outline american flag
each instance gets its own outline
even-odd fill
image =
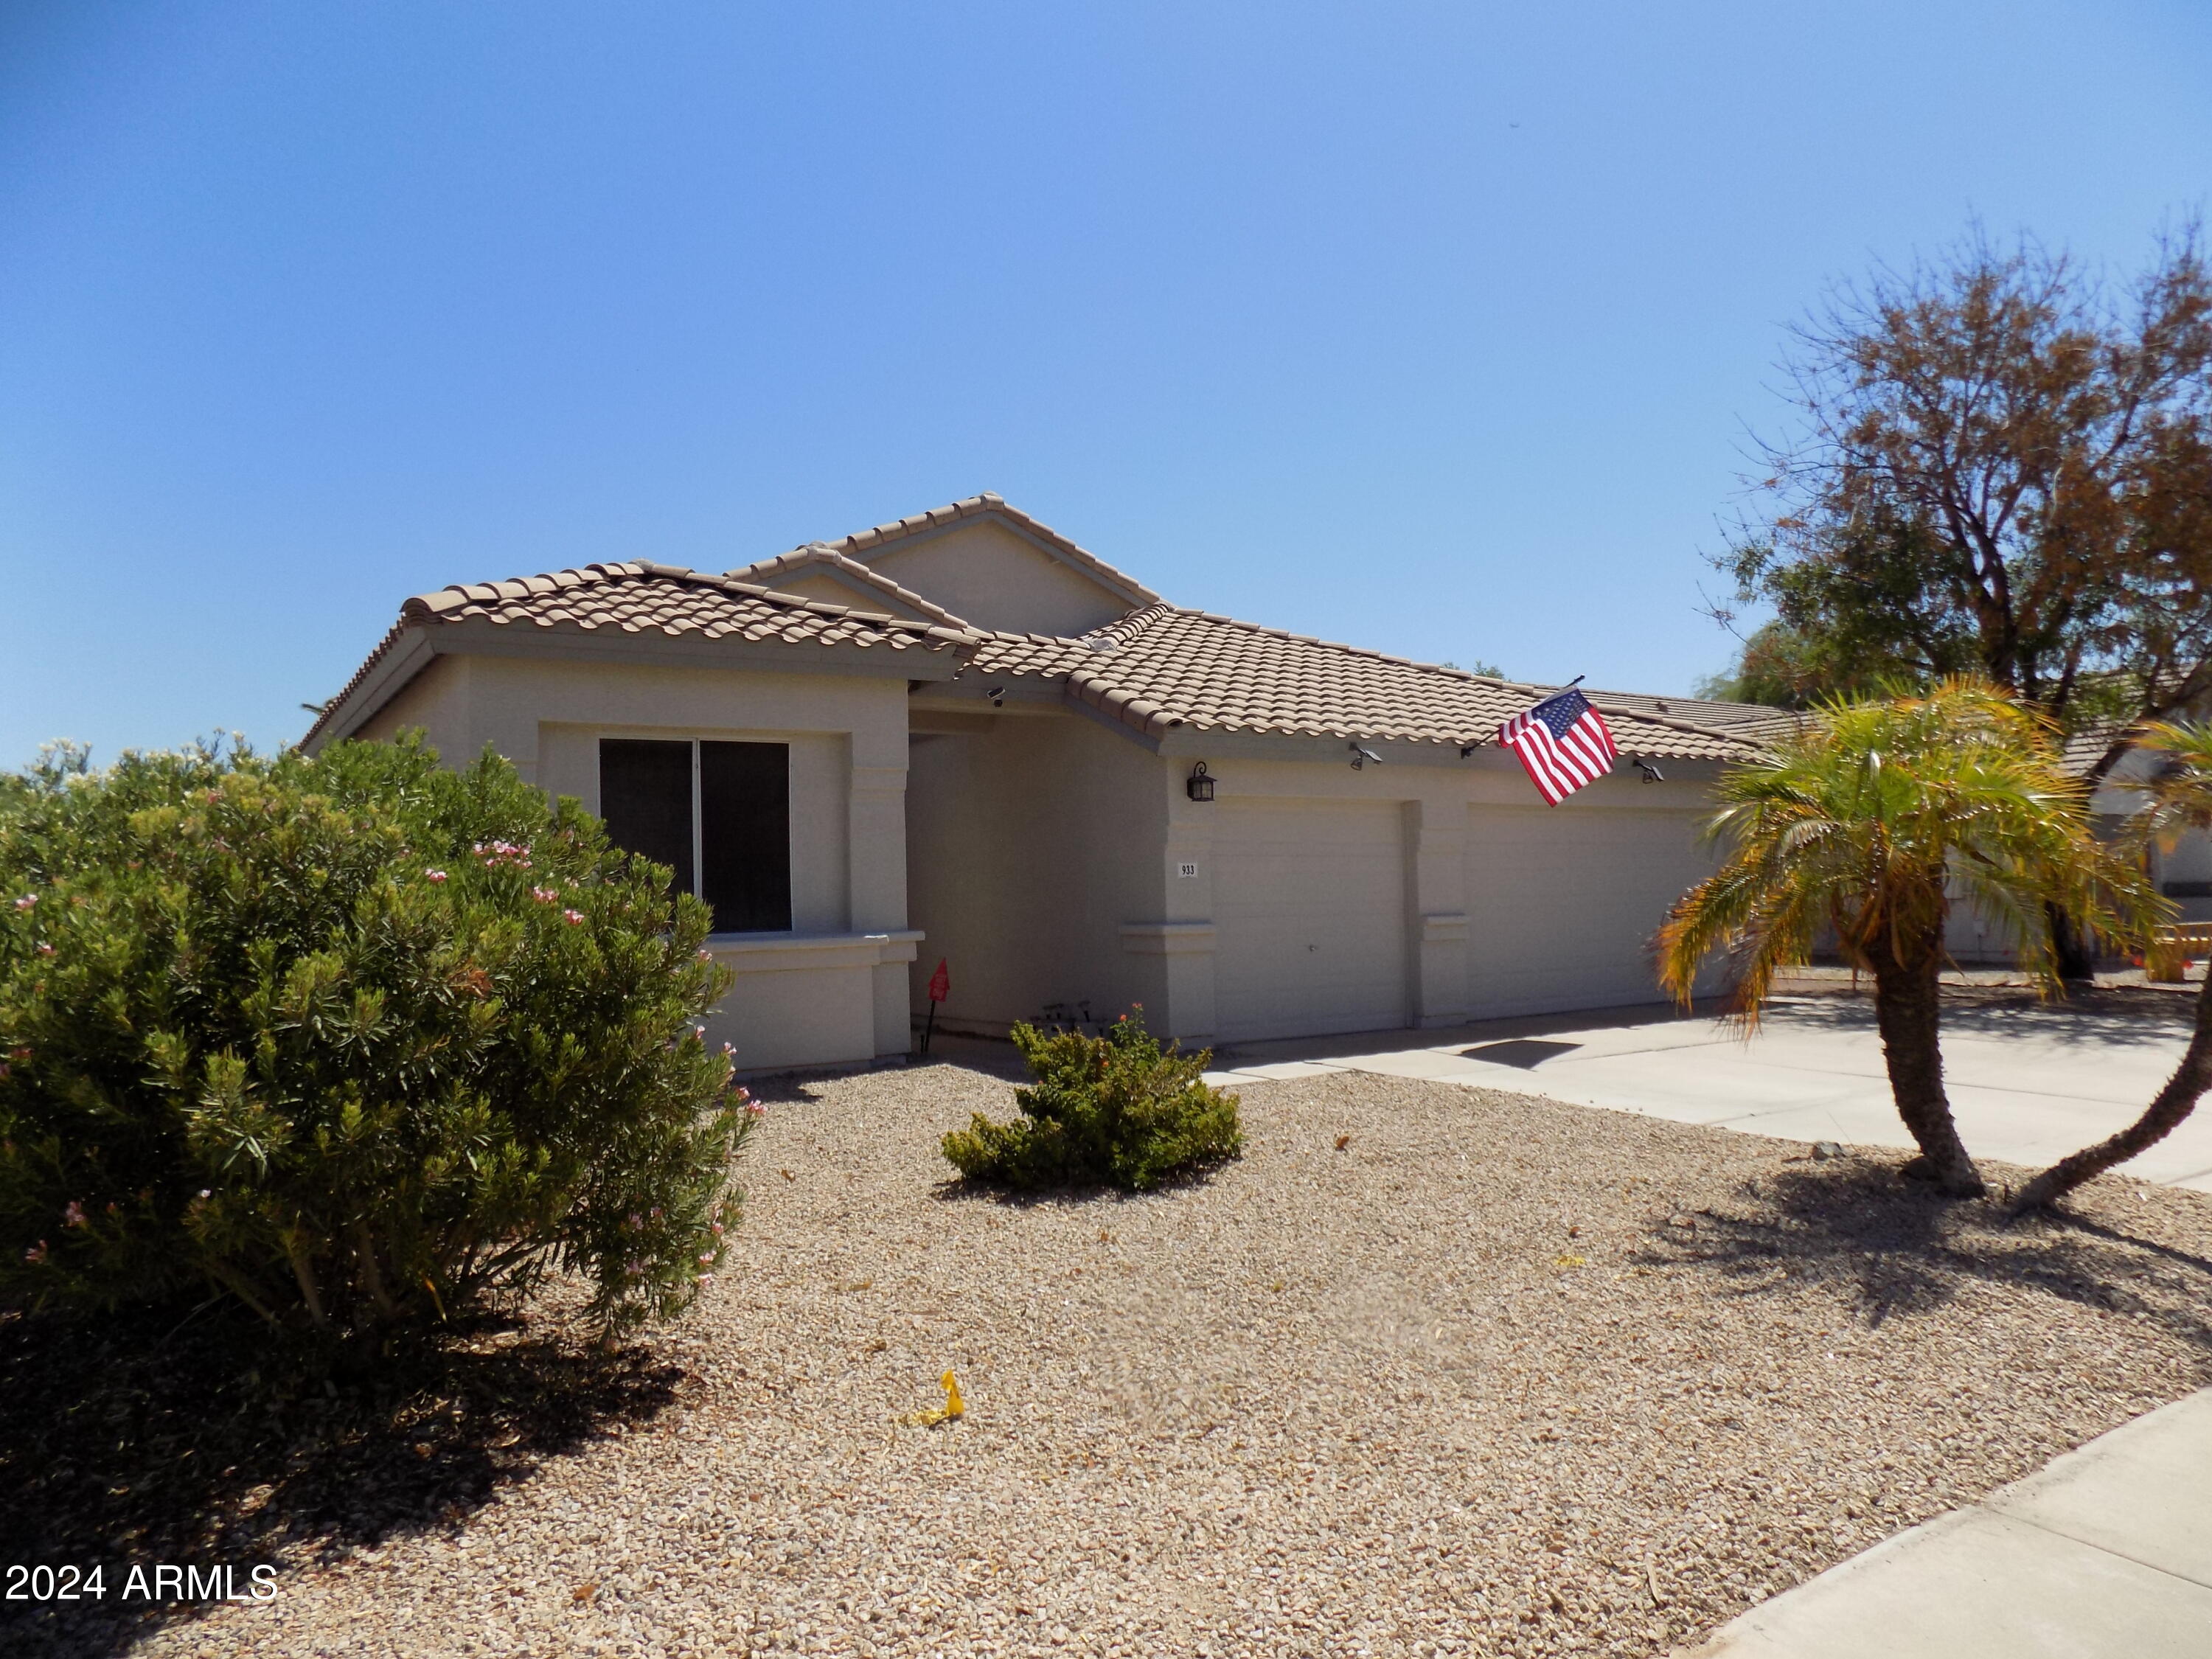
[[[1499,727],[1498,742],[1516,753],[1530,779],[1553,806],[1585,785],[1609,773],[1619,750],[1600,714],[1578,690],[1570,687],[1512,717]]]

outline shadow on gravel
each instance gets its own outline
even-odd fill
[[[533,1335],[514,1326],[485,1328],[457,1349],[393,1362],[368,1381],[268,1372],[245,1320],[210,1313],[182,1325],[174,1310],[85,1319],[0,1311],[0,1563],[102,1567],[105,1598],[68,1603],[0,1602],[0,1653],[101,1656],[123,1652],[167,1620],[193,1616],[195,1606],[122,1600],[131,1565],[232,1566],[236,1595],[249,1594],[251,1567],[283,1555],[294,1561],[459,1521],[544,1458],[655,1416],[673,1397],[684,1370],[635,1349],[610,1355],[580,1340]]]
[[[1948,1201],[1897,1174],[1897,1163],[1860,1155],[1793,1168],[1744,1183],[1733,1201],[1654,1220],[1635,1261],[1646,1266],[1686,1266],[1721,1279],[1742,1297],[1777,1292],[1823,1279],[1848,1287],[1858,1316],[1871,1328],[1934,1312],[1976,1284],[2001,1285],[2134,1318],[2212,1353],[2212,1261],[2075,1214],[2061,1213],[2008,1224],[1994,1203]]]

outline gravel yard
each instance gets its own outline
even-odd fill
[[[2092,1436],[2212,1380],[2212,1200],[2109,1179],[2085,1195],[2075,1222],[2004,1229],[1897,1182],[1891,1153],[1813,1162],[1805,1146],[1433,1083],[1345,1074],[1243,1089],[1249,1154],[1206,1182],[1147,1196],[1005,1202],[950,1187],[933,1140],[972,1110],[1012,1111],[1004,1080],[951,1064],[784,1086],[750,1154],[742,1243],[701,1309],[647,1344],[656,1364],[682,1368],[664,1405],[533,1465],[478,1505],[288,1575],[278,1601],[169,1624],[133,1650],[144,1655],[884,1653],[1656,1655],[1909,1523],[1973,1499]],[[969,1415],[937,1429],[902,1425],[957,1370]]]

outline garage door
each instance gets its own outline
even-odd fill
[[[1672,902],[1713,869],[1713,854],[1698,840],[1698,812],[1576,809],[1479,806],[1470,809],[1468,877],[1472,1001],[1477,1018],[1659,1001],[1650,943]]]
[[[1403,836],[1397,804],[1328,801],[1239,802],[1221,802],[1213,848],[1217,1035],[1223,1041],[1398,1028],[1406,1022]]]

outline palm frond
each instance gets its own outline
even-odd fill
[[[2084,787],[2063,770],[2056,726],[1988,684],[1961,678],[1917,696],[1822,704],[1803,730],[1756,761],[1730,769],[1715,786],[1719,805],[1705,830],[1727,848],[1720,869],[1677,902],[1660,934],[1661,984],[1685,1003],[1702,963],[1723,953],[1737,971],[1737,1016],[1752,1024],[1781,969],[1807,958],[1822,926],[1832,927],[1846,957],[1863,964],[1879,951],[1899,962],[1938,950],[1954,895],[1972,901],[2019,946],[2039,977],[2056,984],[2045,911],[2056,904],[2087,929],[2128,941],[2143,937],[2163,913],[2141,871],[2094,837]],[[2212,814],[2212,734],[2191,730],[2193,761],[2167,769],[2197,778],[2192,790],[2172,785],[2173,811]]]

